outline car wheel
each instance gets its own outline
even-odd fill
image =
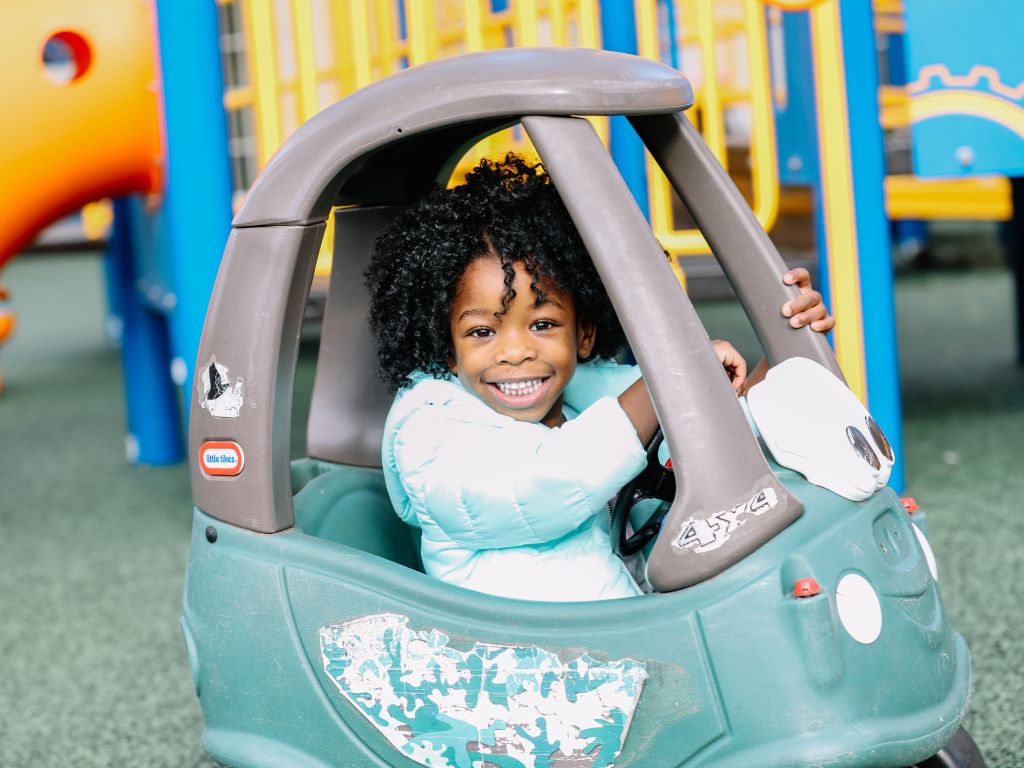
[[[947,744],[934,756],[916,764],[910,768],[985,768],[985,761],[978,747],[967,731],[961,727]]]

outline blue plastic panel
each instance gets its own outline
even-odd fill
[[[777,134],[779,176],[781,185],[810,185],[816,184],[819,175],[814,96],[814,73],[808,64],[812,59],[810,34],[806,12],[782,13],[780,30],[769,25],[772,50],[772,80],[776,84],[775,115]]]
[[[911,105],[915,173],[930,176],[956,176],[993,173],[1024,176],[1024,58],[1019,50],[1024,32],[1024,4],[1018,0],[906,0],[907,40],[907,79]]]

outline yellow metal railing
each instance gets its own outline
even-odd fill
[[[256,169],[262,168],[285,139],[305,120],[349,93],[402,68],[459,53],[513,46],[548,46],[599,47],[601,43],[597,0],[517,0],[501,11],[493,11],[489,0],[350,0],[217,0],[221,8],[222,40],[244,40],[244,58],[234,74],[229,66],[224,102],[232,129],[232,144],[242,153],[251,148]],[[534,152],[522,130],[510,129],[485,139],[467,153],[452,179],[457,179],[482,157],[500,155],[515,150],[531,156]],[[235,198],[238,205],[252,180],[245,158],[235,158]],[[316,272],[329,272],[332,236],[329,222]],[[607,140],[608,118],[592,120],[601,138]],[[245,135],[243,115],[251,115],[251,136]]]
[[[882,129],[891,130],[910,126],[909,100],[904,86],[886,85],[882,84],[879,89],[879,116]]]
[[[885,180],[886,211],[891,220],[972,220],[1005,221],[1010,219],[1013,213],[1011,183],[1007,178],[1000,176],[989,176],[951,179],[926,179],[908,175],[889,175]]]
[[[288,135],[306,119],[348,93],[404,67],[457,53],[511,46],[542,45],[600,47],[598,0],[512,0],[504,10],[494,12],[490,0],[405,0],[401,5],[395,0],[218,0],[225,19],[238,27],[227,31],[244,41],[244,74],[229,81],[224,99],[236,135],[244,114],[250,116],[252,136],[232,139],[238,146],[255,147],[253,167],[261,169]],[[770,229],[777,215],[779,194],[764,12],[758,0],[667,0],[675,3],[678,38],[664,41],[664,25],[659,26],[655,1],[636,4],[639,54],[658,59],[660,46],[678,46],[684,59],[683,69],[695,80],[697,99],[693,115],[717,158],[729,169],[730,158],[743,158],[733,172],[750,178],[750,201],[760,224]],[[708,253],[707,243],[697,230],[676,224],[678,206],[663,175],[652,163],[649,182],[652,226],[661,243],[674,255]],[[483,156],[495,156],[511,150],[534,154],[522,130],[511,129],[484,140],[466,155],[452,179],[456,179]],[[325,237],[317,272],[329,269],[331,233]],[[240,201],[252,179],[236,172],[236,203]],[[603,140],[608,141],[608,120],[600,117],[592,121]]]
[[[394,0],[217,0],[223,6],[238,5],[247,54],[248,82],[228,84],[223,103],[229,112],[251,107],[256,115],[255,134],[258,164],[261,168],[286,137],[304,121],[338,99],[401,68],[457,53],[510,46],[543,45],[599,47],[600,41],[596,0],[519,0],[505,10],[492,12],[488,0],[449,0],[445,2],[404,1],[403,14]],[[406,34],[399,29],[404,14]]]
[[[873,9],[875,17],[875,31],[880,34],[903,34],[905,30],[904,4],[902,0],[873,0]]]
[[[217,0],[230,44],[242,50],[236,75],[230,77],[223,101],[231,123],[238,204],[255,175],[292,131],[315,113],[344,96],[405,66],[460,53],[512,46],[546,45],[600,47],[599,0],[512,0],[504,10],[494,12],[490,0]],[[737,180],[763,228],[772,229],[780,204],[772,99],[786,99],[780,79],[772,84],[765,3],[761,0],[671,0],[676,38],[667,40],[665,20],[659,20],[657,1],[635,3],[639,54],[655,59],[672,46],[679,53],[681,68],[694,84],[696,101],[688,116],[698,125],[711,150]],[[926,180],[892,176],[886,183],[887,209],[891,218],[964,218],[1003,219],[1010,215],[1009,186],[1005,179]],[[686,218],[661,171],[648,159],[648,188],[652,226],[662,245],[676,257],[709,252],[700,232],[679,221]],[[534,154],[522,130],[510,129],[482,141],[466,155],[452,179],[456,180],[482,156],[497,156],[511,150]],[[879,97],[882,127],[891,130],[910,125],[907,91],[899,86],[882,86]],[[873,0],[878,34],[901,34],[905,29],[903,0]],[[324,240],[318,272],[329,269],[331,233]],[[766,9],[774,40],[781,9],[771,6]],[[607,141],[608,119],[593,120],[601,138]],[[673,261],[681,280],[686,282],[677,260]]]
[[[759,0],[669,0],[675,3],[676,39],[669,42],[681,53],[680,68],[694,84],[695,102],[688,115],[695,122],[713,153],[735,178],[750,175],[749,201],[760,224],[770,230],[778,214],[779,190],[765,12]],[[709,253],[708,245],[698,230],[679,226],[675,219],[681,205],[675,201],[667,180],[652,159],[648,157],[648,188],[652,226],[662,245],[675,256]],[[657,59],[665,26],[659,27],[654,3],[637,3],[638,48],[640,55]]]

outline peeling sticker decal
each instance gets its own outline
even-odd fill
[[[236,476],[242,471],[244,464],[244,454],[240,445],[232,441],[207,441],[201,445],[199,455],[200,466],[206,475],[223,476]]]
[[[449,646],[449,637],[437,630],[419,631],[409,629],[407,616],[379,614],[320,628],[319,637],[324,669],[339,691],[403,754],[429,768],[475,768],[484,764],[511,768],[609,768],[620,753],[646,676],[645,663],[627,658],[601,663],[586,654],[563,664],[555,653],[535,646],[503,646],[477,643],[467,652]]]
[[[211,357],[210,362],[204,367],[199,384],[199,405],[209,411],[212,416],[223,418],[233,418],[239,415],[244,396],[244,381],[239,377],[231,384],[227,367],[216,362],[215,358]]]
[[[704,520],[692,518],[685,523],[680,534],[672,543],[678,549],[692,548],[694,553],[702,553],[717,549],[725,544],[734,532],[752,516],[761,516],[776,507],[778,502],[775,490],[766,486],[748,500],[728,510],[721,511]]]

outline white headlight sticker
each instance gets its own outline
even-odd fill
[[[692,548],[693,553],[703,553],[717,549],[725,544],[734,532],[752,516],[761,516],[776,507],[778,502],[775,490],[766,486],[750,499],[728,510],[721,511],[706,519],[691,518],[684,524],[680,533],[672,542],[674,547],[678,549]]]
[[[838,613],[843,626],[853,639],[862,644],[871,644],[879,637],[882,626],[882,616],[880,603],[876,592],[869,582],[861,575],[852,573],[844,576],[839,582],[836,588],[836,601]]]
[[[209,411],[212,416],[222,418],[236,418],[239,414],[244,398],[244,379],[238,378],[232,383],[230,379],[228,368],[216,362],[215,358],[211,357],[210,361],[203,369],[200,381],[196,383],[199,389],[198,398],[199,405]]]
[[[924,534],[916,524],[911,523],[918,541],[924,553],[927,564],[933,580],[938,581],[937,568],[936,560],[932,549]]]

